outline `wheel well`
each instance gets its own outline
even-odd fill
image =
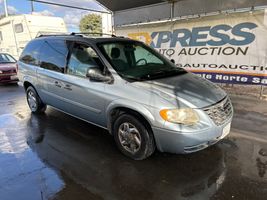
[[[136,111],[132,109],[124,107],[116,107],[118,108],[114,108],[110,113],[110,115],[108,127],[109,132],[112,134],[113,125],[116,119],[121,115],[125,113],[130,114],[134,116],[139,119],[141,123],[143,123],[148,130],[153,134],[152,127],[151,129],[151,124],[149,122],[143,115]]]
[[[34,88],[34,86],[29,82],[25,81],[23,85],[25,90],[27,90],[28,87],[31,86]]]
[[[29,87],[31,86],[35,91],[38,96],[40,95],[38,93],[36,89],[30,82],[26,81],[25,81],[23,85],[24,85],[25,92],[28,88]],[[39,98],[40,98],[41,97],[39,97]]]

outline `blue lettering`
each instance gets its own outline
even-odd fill
[[[171,44],[170,42],[170,47],[173,48],[177,45],[177,42],[179,42],[182,47],[186,47],[189,46],[188,43],[188,39],[190,39],[191,35],[191,31],[187,29],[178,29],[174,30],[174,31],[172,35]],[[180,36],[181,35],[183,36]]]
[[[225,33],[221,33],[218,31],[224,31],[224,32],[228,31],[232,29],[232,27],[228,25],[216,25],[218,26],[214,26],[210,31],[210,36],[220,39],[219,41],[212,40],[208,41],[208,43],[207,44],[211,46],[222,46],[226,44],[230,41],[230,36],[229,36]]]
[[[248,23],[242,23],[235,26],[232,30],[232,34],[239,37],[243,37],[244,38],[243,40],[239,40],[233,39],[229,41],[229,44],[239,46],[243,45],[247,45],[251,43],[255,40],[255,35],[253,33],[247,32],[241,29],[247,29],[252,30],[256,28],[257,26],[256,24],[247,22]]]
[[[153,43],[154,38],[158,35],[158,32],[153,32],[151,35],[151,37],[152,41],[150,45],[152,48],[156,48],[156,46],[154,42]]]
[[[247,45],[251,43],[255,40],[255,34],[248,32],[258,27],[255,23],[245,22],[247,23],[240,23],[233,27],[229,25],[223,24],[212,27],[208,26],[202,27],[194,27],[191,32],[189,29],[177,29],[173,31],[173,33],[169,31],[153,32],[151,35],[152,42],[151,42],[150,46],[154,48],[161,48],[163,43],[170,43],[170,48],[175,48],[180,42],[181,47],[207,46],[207,45],[214,46],[222,46],[227,44],[237,46]],[[209,34],[214,39],[208,40],[208,39]],[[158,39],[155,41],[154,41],[156,37]]]
[[[158,40],[156,44],[155,48],[161,48],[161,45],[164,43],[166,43],[170,41],[172,36],[172,33],[169,31],[161,31],[163,32],[159,32],[158,36]]]
[[[206,46],[207,42],[207,41],[203,42],[197,41],[200,39],[207,39],[208,35],[209,34],[204,34],[202,33],[201,35],[201,32],[211,31],[210,30],[211,27],[207,26],[208,27],[201,27],[193,28],[192,30],[192,34],[190,42],[189,41],[189,46]]]

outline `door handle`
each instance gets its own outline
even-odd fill
[[[62,87],[60,83],[61,82],[55,81],[54,84],[55,82],[55,86],[61,88]]]
[[[72,90],[71,85],[67,84],[64,86],[64,89],[71,91]]]

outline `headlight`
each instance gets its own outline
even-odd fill
[[[198,115],[193,109],[189,108],[185,108],[183,109],[171,109],[173,110],[165,109],[160,111],[160,116],[166,121],[179,124],[189,125],[193,125],[199,122],[199,117]]]
[[[3,73],[0,69],[0,74],[2,74]]]

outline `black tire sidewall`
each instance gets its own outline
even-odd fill
[[[120,151],[125,155],[135,160],[142,160],[148,157],[154,150],[154,144],[155,143],[151,142],[153,136],[151,135],[149,131],[143,123],[141,123],[139,119],[131,115],[127,114],[122,114],[122,115],[118,117],[114,124],[113,129],[113,135],[116,143]],[[137,128],[140,134],[141,138],[141,148],[134,154],[133,154],[129,152],[121,145],[118,134],[118,130],[121,124],[125,123],[126,122],[130,123],[133,125]]]
[[[46,106],[43,104],[37,93],[33,87],[29,86],[26,91],[27,101],[28,105],[29,105],[28,98],[28,94],[30,91],[33,92],[34,95],[36,99],[37,107],[36,111],[31,110],[33,114],[34,113],[39,113],[43,112]]]

